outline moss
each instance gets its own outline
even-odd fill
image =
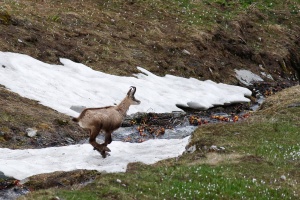
[[[56,124],[60,126],[64,126],[69,124],[69,121],[64,119],[56,119],[54,120],[55,124]]]
[[[11,17],[7,11],[0,11],[0,24],[8,25],[11,24],[12,20],[11,21]]]
[[[39,124],[35,127],[39,130],[43,130],[43,131],[47,130],[51,130],[51,125],[50,125],[46,123],[41,123]]]
[[[6,142],[6,141],[3,136],[0,136],[0,143]]]
[[[0,132],[6,133],[10,132],[10,128],[7,127],[7,126],[4,126],[0,127]]]

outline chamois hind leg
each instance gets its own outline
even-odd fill
[[[111,133],[105,133],[105,142],[99,145],[101,146],[103,150],[101,151],[100,152],[103,158],[105,158],[105,157],[110,155],[108,152],[112,151],[106,146],[112,142]]]
[[[112,142],[112,139],[111,134],[113,133],[109,132],[106,132],[105,135],[105,143],[104,143],[106,146]]]
[[[94,150],[97,150],[102,156],[104,159],[106,156],[105,150],[106,151],[110,151],[110,149],[103,144],[100,144],[96,142],[96,138],[98,135],[101,129],[102,128],[98,127],[100,128],[94,127],[90,130],[90,135],[89,142],[94,148]]]

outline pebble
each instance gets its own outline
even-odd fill
[[[115,180],[119,183],[123,182],[119,179],[117,179]]]
[[[288,108],[299,107],[300,107],[300,103],[296,103],[288,105]]]
[[[225,151],[225,147],[219,147],[220,152],[221,151]]]
[[[83,106],[74,105],[70,107],[70,109],[75,111],[79,113],[80,113],[87,107]]]
[[[188,153],[192,153],[196,151],[196,145],[194,145],[190,147],[185,151]]]
[[[192,54],[188,51],[184,49],[182,52],[184,54],[189,55]]]
[[[212,145],[209,149],[210,152],[225,152],[225,147],[219,147],[215,145]]]
[[[279,178],[284,181],[286,180],[286,176],[284,175],[283,175]]]
[[[211,151],[218,151],[218,147],[214,145],[213,145],[208,149]]]
[[[74,140],[68,137],[65,139],[67,143],[72,144],[76,143],[75,142]]]
[[[37,130],[32,128],[27,128],[26,130],[28,138],[29,137],[35,137],[37,134]]]

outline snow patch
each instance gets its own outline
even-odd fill
[[[105,172],[109,173],[114,172],[125,172],[128,163],[137,162],[142,162],[146,164],[152,164],[164,159],[176,157],[180,155],[185,151],[185,146],[188,144],[189,136],[182,139],[165,139],[149,140],[142,143],[129,143],[117,141],[112,142],[109,146],[111,150],[111,155],[104,159],[101,156],[98,152],[93,150],[93,147],[89,144],[75,145],[37,149],[13,150],[5,148],[0,148],[0,164],[1,162],[0,169],[6,176],[10,176],[15,178],[21,180],[34,175],[45,173],[49,173],[57,171],[69,171],[79,169],[97,170],[101,172]]]
[[[142,101],[139,106],[131,106],[127,114],[139,112],[150,112],[163,113],[181,110],[175,105],[177,104],[199,108],[207,109],[216,105],[221,105],[233,102],[249,102],[249,99],[244,96],[251,96],[251,91],[245,88],[241,87],[218,83],[208,80],[203,82],[193,78],[185,78],[168,75],[161,77],[154,74],[140,67],[137,68],[142,72],[132,77],[116,76],[96,71],[82,64],[66,59],[60,59],[61,65],[53,65],[41,62],[29,56],[21,54],[5,52],[0,52],[0,66],[6,66],[0,68],[0,83],[9,89],[25,97],[39,101],[43,105],[50,107],[60,112],[73,116],[78,116],[77,112],[71,109],[75,106],[90,107],[99,107],[117,104],[124,98],[130,86],[137,86],[136,98]]]

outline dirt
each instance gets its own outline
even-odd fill
[[[13,149],[28,148],[38,148],[54,146],[60,146],[74,144],[87,137],[87,133],[75,124],[71,122],[71,118],[52,109],[46,107],[40,104],[36,101],[31,100],[21,97],[17,94],[9,91],[2,87],[0,87],[0,144],[1,148],[9,148]],[[30,128],[37,131],[37,135],[33,137],[28,136],[27,129]]]
[[[40,189],[44,189],[54,187],[67,187],[71,188],[74,187],[78,188],[83,186],[96,178],[96,176],[100,174],[99,172],[91,170],[73,170],[75,171],[67,172],[57,172],[39,175],[33,176],[31,177],[29,182],[26,183],[26,187],[31,188],[35,190]],[[46,182],[40,180],[47,180]]]
[[[236,163],[240,162],[238,161],[242,156],[242,155],[234,153],[224,154],[217,153],[213,152],[206,154],[205,157],[199,159],[199,157],[196,158],[189,163],[189,165],[207,164],[210,165],[217,165],[223,162],[224,163]],[[198,154],[194,155],[197,156],[197,155]]]

